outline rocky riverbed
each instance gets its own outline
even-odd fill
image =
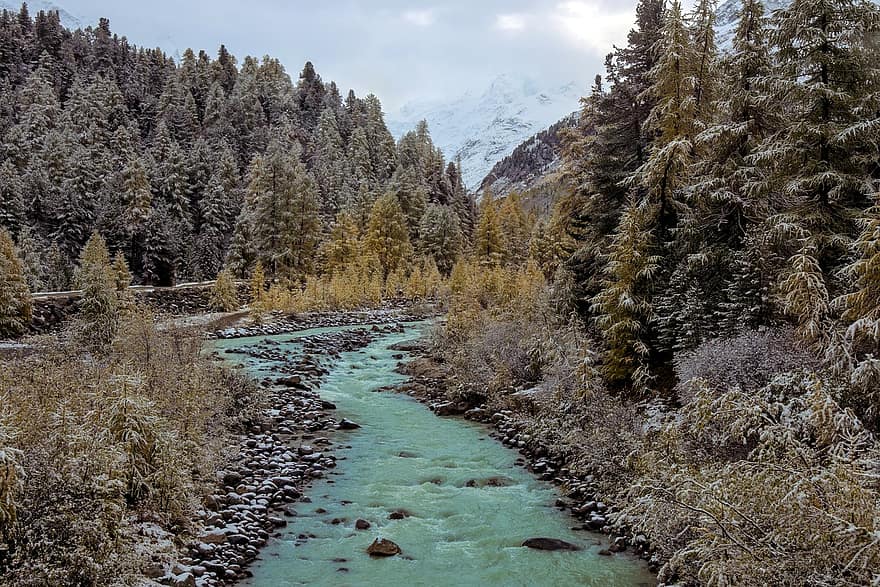
[[[157,565],[146,574],[160,584],[179,586],[212,586],[232,584],[250,576],[249,566],[272,535],[287,524],[286,518],[296,513],[289,507],[297,501],[309,502],[304,490],[316,479],[324,477],[336,466],[331,433],[359,428],[359,424],[334,417],[335,404],[321,399],[318,391],[331,363],[342,353],[364,348],[378,337],[403,330],[398,320],[408,317],[389,311],[338,315],[315,315],[303,318],[281,320],[265,325],[226,330],[216,334],[217,338],[231,339],[293,332],[310,328],[320,328],[372,322],[373,326],[297,338],[298,352],[279,351],[280,343],[273,340],[263,340],[227,350],[229,354],[243,355],[274,363],[273,371],[283,376],[263,378],[260,383],[267,390],[268,404],[259,423],[254,424],[239,440],[238,445],[229,449],[238,455],[225,470],[218,472],[218,484],[214,493],[206,497],[197,522],[200,529],[195,540],[188,544],[185,555],[171,566]]]

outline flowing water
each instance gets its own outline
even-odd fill
[[[377,388],[406,379],[393,371],[398,362],[389,346],[419,336],[419,327],[409,327],[404,333],[385,336],[361,351],[342,354],[321,386],[321,396],[338,405],[337,418],[346,417],[364,426],[358,430],[335,433],[338,469],[307,491],[313,502],[295,504],[297,515],[290,518],[281,538],[272,540],[252,567],[254,576],[246,585],[261,587],[306,585],[395,587],[420,585],[529,586],[587,585],[609,587],[654,584],[654,579],[641,561],[623,554],[609,557],[597,553],[608,544],[601,535],[571,530],[577,521],[554,507],[558,492],[513,463],[519,455],[490,438],[487,427],[459,419],[437,418],[424,406],[406,395],[374,392]],[[520,547],[523,540],[533,537],[552,537],[579,544],[584,550],[549,552]],[[379,535],[399,544],[403,555],[387,558],[370,558],[364,550]],[[236,355],[257,377],[270,373],[273,365]],[[466,487],[468,480],[484,480],[493,477],[506,477],[508,487]],[[336,329],[322,329],[271,338],[294,350],[296,337]],[[218,342],[220,349],[248,345],[248,339]],[[373,526],[365,531],[354,530],[354,522],[361,517]],[[410,517],[390,521],[389,512],[406,509]],[[297,540],[298,535],[314,535],[307,540]],[[334,518],[345,520],[340,524],[330,524]]]

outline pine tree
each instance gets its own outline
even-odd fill
[[[223,270],[218,274],[211,293],[210,304],[213,309],[223,312],[231,312],[237,310],[239,306],[235,282],[231,273],[227,270]]]
[[[373,206],[370,216],[365,237],[365,250],[366,254],[375,256],[380,265],[385,279],[393,272],[403,267],[412,252],[406,220],[399,202],[394,194],[388,193],[379,198]]]
[[[30,325],[32,313],[32,302],[31,295],[26,282],[22,261],[18,257],[10,233],[4,229],[0,229],[0,336],[7,337],[18,336],[24,333]]]
[[[312,271],[321,227],[319,216],[316,185],[298,158],[298,154],[286,152],[280,143],[273,142],[264,156],[256,159],[251,169],[248,187],[248,201],[252,203],[255,244],[261,259],[275,277],[289,277],[304,276]]]
[[[46,271],[42,263],[42,256],[41,248],[29,226],[25,226],[18,235],[16,250],[18,257],[22,262],[25,275],[28,286],[31,292],[38,292],[44,289],[43,277]]]
[[[328,273],[333,274],[341,272],[358,259],[361,253],[360,232],[356,219],[350,213],[342,212],[337,215],[330,232],[329,236],[321,248],[321,255],[323,259],[323,270]]]
[[[603,289],[592,299],[597,325],[601,328],[607,347],[603,370],[606,380],[617,387],[632,384],[638,389],[645,389],[652,381],[651,364],[653,334],[651,326],[655,318],[652,295],[660,268],[661,257],[656,254],[656,241],[651,229],[653,212],[648,201],[632,201],[623,214],[605,261],[605,281]]]
[[[794,0],[789,7],[774,13],[776,63],[766,87],[777,96],[784,96],[781,126],[766,138],[749,160],[769,177],[753,186],[767,195],[775,212],[768,220],[769,228],[777,239],[779,252],[788,258],[788,269],[783,272],[779,295],[799,323],[803,334],[813,337],[823,333],[816,323],[826,311],[827,296],[840,287],[834,277],[851,241],[859,231],[852,221],[869,203],[874,190],[869,179],[880,156],[876,130],[880,108],[880,55],[873,39],[880,28],[880,9],[871,3],[848,0]]]
[[[474,236],[474,254],[478,262],[483,265],[502,265],[506,259],[506,254],[500,224],[498,219],[497,204],[494,200],[491,193],[487,191],[483,196],[481,204],[479,217]]]
[[[328,107],[323,110],[320,116],[314,140],[314,152],[312,168],[320,191],[322,214],[328,218],[333,218],[342,208],[345,188],[345,174],[346,168],[344,143],[338,129],[335,111]]]
[[[105,352],[116,335],[119,322],[119,300],[117,294],[116,280],[105,241],[98,233],[93,233],[81,253],[77,278],[78,287],[83,291],[78,306],[78,338],[82,344],[96,352]]]
[[[26,222],[26,211],[24,195],[24,186],[16,170],[11,161],[7,159],[0,164],[0,228],[4,228],[16,234]]]
[[[418,250],[421,255],[432,260],[436,268],[444,275],[450,274],[462,250],[463,242],[457,216],[449,207],[433,204],[426,209],[419,224]]]
[[[566,264],[575,276],[577,296],[588,300],[598,292],[603,273],[602,258],[632,190],[643,196],[642,186],[625,186],[624,181],[646,162],[656,133],[646,123],[658,100],[651,90],[652,74],[662,53],[657,48],[660,41],[664,17],[664,0],[639,0],[636,9],[636,26],[629,32],[627,47],[615,49],[606,59],[606,79],[597,76],[590,95],[582,100],[582,107],[577,126],[563,136],[564,175],[574,190],[562,199],[559,207],[560,227],[572,241],[573,253]],[[590,311],[588,304],[581,307],[584,312]]]
[[[528,255],[528,244],[531,231],[531,227],[522,206],[519,194],[514,192],[505,197],[498,211],[498,220],[502,234],[508,262],[519,264],[524,262]]]

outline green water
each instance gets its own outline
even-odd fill
[[[597,552],[608,545],[602,536],[570,529],[578,522],[552,506],[559,496],[550,484],[538,480],[513,463],[519,455],[488,437],[488,428],[458,419],[438,418],[416,401],[401,394],[377,393],[371,390],[405,380],[393,371],[397,362],[388,346],[418,336],[418,330],[410,327],[405,333],[386,336],[361,351],[343,354],[321,387],[322,397],[338,405],[337,418],[346,417],[364,426],[360,430],[334,433],[339,468],[307,491],[313,502],[294,504],[298,515],[290,518],[281,538],[271,541],[252,568],[254,576],[246,585],[261,587],[279,587],[299,585],[360,586],[466,585],[483,586],[556,586],[571,585],[614,586],[653,585],[655,581],[642,562],[625,555],[601,556]],[[520,547],[523,540],[538,536],[564,539],[585,547],[579,552],[542,552]],[[392,540],[402,547],[402,556],[374,560],[364,552],[375,536]],[[513,483],[504,487],[465,487],[468,480],[504,476]],[[245,363],[256,375],[271,370],[272,366],[246,358]],[[412,515],[402,520],[388,520],[390,511],[404,509]],[[218,342],[221,349],[255,342],[257,339]],[[368,520],[373,527],[362,532],[353,528],[357,518]],[[271,337],[295,348],[292,335]],[[304,542],[296,540],[299,534],[315,535]],[[330,524],[335,517],[346,520],[341,525]],[[326,328],[300,334],[332,331]]]

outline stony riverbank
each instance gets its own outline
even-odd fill
[[[517,464],[526,468],[536,476],[557,486],[564,497],[556,501],[557,508],[568,512],[581,523],[580,529],[607,534],[610,538],[610,546],[599,553],[610,557],[619,552],[629,551],[638,555],[647,561],[655,573],[663,562],[653,554],[647,537],[642,534],[634,534],[611,524],[610,519],[615,510],[614,505],[604,502],[593,475],[579,475],[574,473],[566,457],[555,447],[530,434],[528,430],[530,422],[529,408],[531,395],[541,393],[539,389],[514,391],[516,409],[490,409],[484,404],[465,401],[451,401],[447,391],[450,374],[448,368],[431,353],[427,341],[412,344],[400,345],[400,349],[414,354],[413,359],[399,364],[398,371],[410,377],[407,382],[385,390],[405,393],[427,405],[436,415],[444,417],[457,416],[486,424],[493,428],[491,435],[506,446],[518,450],[522,456],[517,460]]]
[[[163,585],[208,587],[235,583],[251,576],[248,567],[259,555],[260,549],[286,523],[286,517],[297,514],[292,508],[296,502],[308,502],[307,489],[313,481],[331,474],[337,463],[333,451],[334,442],[344,442],[344,431],[360,427],[357,423],[334,417],[335,405],[320,398],[318,390],[332,363],[342,353],[364,348],[379,337],[402,331],[401,321],[412,317],[398,312],[380,311],[345,314],[331,314],[282,319],[266,325],[229,329],[216,334],[217,338],[234,338],[289,333],[306,329],[369,323],[373,326],[298,338],[300,351],[293,353],[281,351],[278,343],[269,340],[234,348],[226,351],[278,365],[272,369],[283,376],[263,379],[260,383],[266,390],[267,402],[261,418],[252,424],[228,451],[235,456],[224,470],[217,472],[218,482],[215,491],[206,497],[194,525],[197,529],[176,562],[156,564],[145,573],[151,580]]]

